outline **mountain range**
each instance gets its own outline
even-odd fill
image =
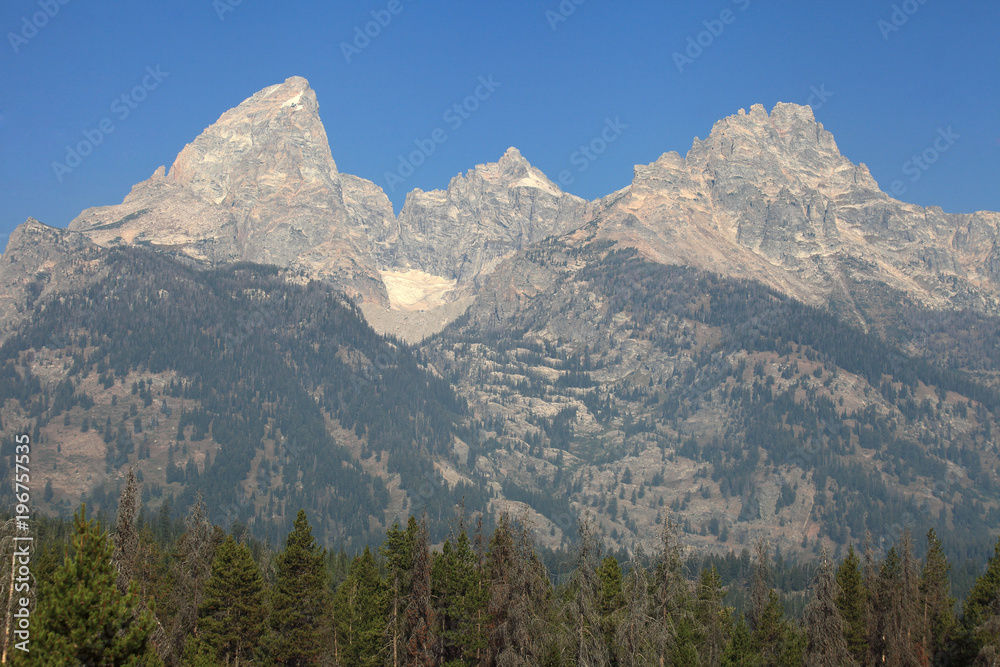
[[[318,517],[319,535],[349,545],[374,540],[394,518],[425,509],[439,533],[459,503],[490,518],[504,511],[527,512],[542,544],[565,548],[579,516],[592,515],[609,545],[629,549],[654,539],[657,525],[669,516],[682,523],[686,543],[695,550],[724,551],[766,534],[785,551],[819,550],[933,525],[966,557],[982,556],[1000,526],[998,479],[1000,213],[951,214],[898,201],[881,190],[866,167],[845,157],[809,107],[779,103],[769,113],[759,104],[720,121],[683,156],[673,151],[635,169],[631,185],[592,202],[564,192],[515,148],[452,179],[445,190],[410,192],[398,216],[379,185],[337,170],[314,94],[305,79],[294,77],[256,93],[228,112],[116,205],[88,208],[61,230],[30,219],[13,232],[0,262],[0,386],[5,449],[22,429],[35,437],[35,476],[49,481],[39,504],[46,511],[65,512],[82,498],[110,507],[126,468],[135,464],[146,482],[147,503],[189,503],[200,491],[219,520],[240,520],[271,536],[283,535],[300,505]]]

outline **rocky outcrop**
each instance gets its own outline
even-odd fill
[[[137,185],[121,205],[87,210],[70,223],[70,228],[84,233],[100,244],[135,243],[170,249],[210,263],[246,260],[294,268],[329,281],[361,300],[385,301],[385,294],[369,244],[367,229],[384,227],[386,217],[394,217],[388,199],[372,184],[352,176],[341,176],[333,160],[314,91],[302,77],[295,77],[260,91],[226,113],[181,151],[168,172],[160,168],[149,181]]]
[[[16,329],[31,313],[36,304],[55,294],[71,292],[86,286],[90,281],[106,272],[102,259],[104,251],[81,234],[49,226],[30,217],[11,233],[5,250],[0,259],[0,341]]]
[[[768,114],[761,105],[717,122],[707,140],[696,139],[686,158],[669,152],[650,165],[637,165],[631,186],[604,199],[599,238],[609,238],[637,248],[648,258],[666,264],[685,264],[730,276],[757,279],[810,304],[844,303],[861,324],[868,324],[857,302],[867,298],[868,285],[904,294],[925,306],[939,308],[959,307],[997,313],[1000,287],[996,271],[996,245],[1000,236],[1000,213],[948,214],[935,207],[927,209],[898,201],[881,192],[864,163],[856,165],[840,153],[833,138],[813,116],[811,108],[780,103]]]
[[[539,170],[531,165],[515,148],[510,148],[496,163],[484,164],[452,179],[447,189],[425,192],[418,189],[409,193],[399,216],[397,241],[381,257],[382,264],[402,269],[415,268],[431,274],[455,280],[462,286],[492,272],[499,262],[518,250],[549,236],[561,234],[585,224],[591,218],[593,206],[585,200],[563,192]]]
[[[411,191],[397,219],[385,193],[371,181],[337,171],[320,116],[315,94],[304,79],[295,77],[255,94],[227,113],[180,152],[169,172],[162,168],[132,190],[121,205],[87,209],[69,225],[100,245],[144,244],[212,264],[248,260],[292,268],[331,282],[376,310],[381,331],[431,333],[462,311],[453,305],[475,297],[499,264],[546,237],[569,234],[589,224],[597,228],[596,240],[610,240],[638,248],[645,257],[664,264],[687,264],[725,275],[758,280],[810,304],[832,304],[865,327],[871,323],[864,304],[872,291],[906,295],[923,306],[997,312],[1000,293],[1000,213],[953,215],[896,201],[881,191],[864,164],[855,164],[841,154],[832,135],[816,121],[809,107],[779,103],[769,114],[760,104],[717,122],[706,140],[696,139],[686,157],[668,152],[651,164],[636,166],[632,185],[595,203],[563,192],[512,147],[496,163],[484,164],[452,179],[446,190]],[[444,310],[448,315],[425,318],[431,325],[412,328],[414,313]],[[394,325],[394,311],[409,314]]]

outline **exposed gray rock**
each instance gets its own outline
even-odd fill
[[[399,216],[397,242],[380,257],[383,265],[404,268],[416,268],[431,274],[457,280],[461,286],[493,271],[498,263],[516,251],[549,236],[561,234],[584,225],[592,217],[593,206],[585,200],[563,192],[539,170],[528,163],[516,148],[510,148],[496,163],[484,164],[452,179],[447,189],[425,192],[418,189],[409,193]]]

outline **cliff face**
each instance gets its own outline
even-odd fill
[[[314,92],[304,78],[292,77],[281,84],[261,90],[227,113],[182,150],[167,173],[161,168],[147,181],[134,187],[121,205],[88,209],[70,223],[70,229],[82,232],[99,244],[138,243],[174,250],[201,261],[217,263],[245,260],[294,268],[330,282],[361,300],[385,301],[385,294],[369,244],[367,228],[379,228],[393,215],[390,202],[377,186],[356,177],[340,175],[333,160]]]
[[[421,270],[466,284],[492,272],[498,263],[516,251],[549,236],[560,234],[580,226],[590,218],[594,207],[584,200],[563,192],[539,170],[529,164],[516,148],[510,148],[496,163],[484,164],[452,179],[447,189],[427,192],[416,190],[409,194],[399,216],[397,240],[382,258],[384,264]]]
[[[853,301],[866,298],[866,285],[903,293],[923,305],[941,308],[959,307],[997,313],[1000,276],[996,271],[1000,214],[989,212],[955,215],[900,202],[881,192],[864,164],[855,165],[841,155],[831,134],[815,121],[810,108],[779,103],[769,115],[760,105],[717,122],[707,140],[696,140],[686,158],[669,152],[650,165],[637,166],[631,186],[606,198],[598,222],[600,235],[638,248],[645,256],[658,262],[686,264],[730,276],[757,279],[807,303],[830,304],[845,309],[864,324],[864,317]]]
[[[296,269],[337,286],[361,302],[377,328],[416,340],[448,324],[477,296],[501,263],[546,237],[565,235],[590,224],[597,227],[597,238],[635,247],[648,259],[664,264],[683,264],[734,277],[758,280],[809,304],[829,306],[864,327],[876,325],[869,311],[887,294],[903,294],[923,306],[997,312],[1000,283],[1000,213],[952,215],[899,202],[882,192],[865,166],[848,160],[808,107],[780,103],[768,114],[760,104],[716,123],[707,139],[696,139],[686,157],[667,152],[652,164],[636,166],[632,185],[593,203],[563,192],[512,147],[496,163],[482,164],[451,180],[446,190],[411,191],[397,219],[385,193],[371,181],[338,172],[320,116],[315,94],[304,79],[295,77],[255,94],[227,113],[180,152],[169,172],[162,168],[134,188],[120,205],[87,209],[69,225],[101,246],[132,242],[169,250],[209,264],[247,260]]]
[[[13,231],[4,252],[0,257],[0,340],[19,327],[31,314],[36,305],[57,294],[75,291],[107,272],[101,260],[104,254],[103,250],[81,234],[48,226],[30,217]]]

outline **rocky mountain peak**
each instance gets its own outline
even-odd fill
[[[738,113],[716,122],[706,140],[695,140],[686,160],[693,166],[723,181],[754,181],[765,194],[774,194],[786,188],[799,194],[812,189],[831,197],[859,188],[877,193],[879,188],[864,164],[856,165],[841,154],[832,134],[816,120],[811,107],[778,102],[769,115],[761,104],[754,104],[748,113],[741,109]]]
[[[227,112],[180,151],[168,173],[159,168],[150,179],[134,187],[121,205],[88,209],[70,223],[70,228],[83,232],[98,244],[144,243],[177,251],[210,263],[246,260],[302,269],[319,278],[326,278],[353,296],[385,302],[385,289],[378,277],[367,231],[368,226],[385,227],[385,218],[394,218],[388,199],[371,183],[354,177],[342,178],[333,159],[314,91],[303,77],[291,77],[282,83],[261,90]]]
[[[464,174],[454,177],[446,190],[423,191],[415,190],[408,195],[398,219],[398,241],[390,255],[383,258],[383,265],[420,271],[464,283],[490,271],[504,258],[528,244],[554,234],[562,233],[585,224],[593,207],[584,200],[564,192],[538,169],[531,165],[516,148],[509,148],[497,162],[478,165]]]
[[[319,114],[319,106],[314,92],[303,77],[291,77],[283,83],[263,89],[227,112],[180,152],[169,171],[169,177],[217,204],[232,203],[241,193],[241,188],[262,186],[275,188],[299,180],[311,183],[329,182],[336,178],[337,170]]]

